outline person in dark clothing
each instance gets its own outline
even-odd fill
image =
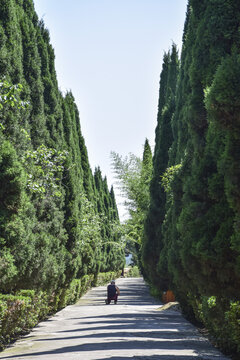
[[[111,284],[108,285],[107,290],[107,299],[105,300],[106,304],[110,304],[112,299],[113,301],[114,299],[114,303],[117,304],[118,296],[120,293],[120,292],[119,288],[115,285],[115,281],[113,280],[112,279]]]

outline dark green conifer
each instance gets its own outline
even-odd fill
[[[123,252],[115,257],[108,257],[104,241],[111,245],[113,238],[111,223],[114,214],[114,220],[118,221],[116,205],[107,188],[107,182],[100,177],[101,190],[95,185],[81,128],[78,110],[71,91],[65,97],[59,92],[54,62],[54,51],[50,43],[50,36],[42,21],[38,20],[32,0],[2,0],[0,15],[0,95],[5,95],[0,100],[0,164],[1,169],[0,179],[2,194],[0,189],[0,216],[0,264],[6,264],[1,268],[0,292],[15,291],[22,288],[30,288],[58,293],[76,277],[91,273],[97,274],[100,269],[117,268],[124,258]],[[98,195],[101,200],[98,205]]]
[[[236,335],[239,331],[238,317],[239,307],[239,212],[238,190],[239,172],[237,163],[239,156],[239,72],[239,46],[240,38],[238,30],[239,6],[235,1],[205,1],[189,0],[183,38],[181,62],[175,100],[176,105],[171,117],[172,143],[165,147],[165,143],[160,141],[164,125],[164,107],[158,106],[163,110],[161,114],[161,125],[156,132],[153,179],[151,186],[151,202],[149,214],[146,224],[146,236],[143,257],[149,279],[158,289],[173,288],[185,312],[198,318],[220,339],[223,346],[233,349],[239,346]],[[165,100],[167,81],[160,83],[161,105]],[[158,249],[158,255],[152,262],[153,269],[158,264],[157,275],[151,268],[151,254]]]
[[[155,272],[159,259],[159,255],[164,246],[162,236],[162,226],[165,215],[165,210],[166,197],[164,189],[161,183],[161,177],[167,168],[169,158],[168,153],[173,140],[171,122],[175,106],[175,98],[176,84],[178,72],[178,56],[176,46],[173,44],[171,53],[165,54],[164,59],[163,68],[161,73],[158,112],[158,122],[156,130],[155,149],[153,159],[153,174],[150,186],[150,206],[145,225],[145,237],[143,245],[143,257],[144,272],[151,282],[158,284],[165,288],[168,276],[165,262],[160,264],[159,271]]]

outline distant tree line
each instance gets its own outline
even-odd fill
[[[65,96],[59,91],[54,62],[54,52],[50,42],[49,33],[42,20],[37,17],[32,0],[1,0],[0,17],[0,292],[6,294],[22,289],[44,290],[52,293],[67,287],[73,279],[82,277],[87,274],[94,274],[121,269],[124,265],[124,256],[119,229],[119,218],[113,188],[108,188],[107,179],[103,177],[98,167],[93,174],[90,167],[86,146],[81,130],[78,110],[72,93],[68,92]]]

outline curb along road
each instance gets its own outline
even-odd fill
[[[102,360],[106,359],[115,360],[133,359],[144,360],[179,360],[202,359],[225,360],[230,359],[222,354],[209,343],[207,339],[201,336],[195,327],[182,317],[180,313],[174,310],[156,311],[161,305],[149,295],[148,289],[144,282],[141,278],[123,278],[116,281],[121,291],[117,305],[105,305],[104,301],[106,297],[106,285],[94,288],[81,298],[77,304],[69,306],[59,312],[54,316],[35,327],[31,333],[0,353],[0,359],[31,360]]]

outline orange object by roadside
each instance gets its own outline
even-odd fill
[[[167,291],[163,293],[162,299],[163,303],[173,302],[175,301],[175,297],[174,293],[170,290],[167,290]]]

